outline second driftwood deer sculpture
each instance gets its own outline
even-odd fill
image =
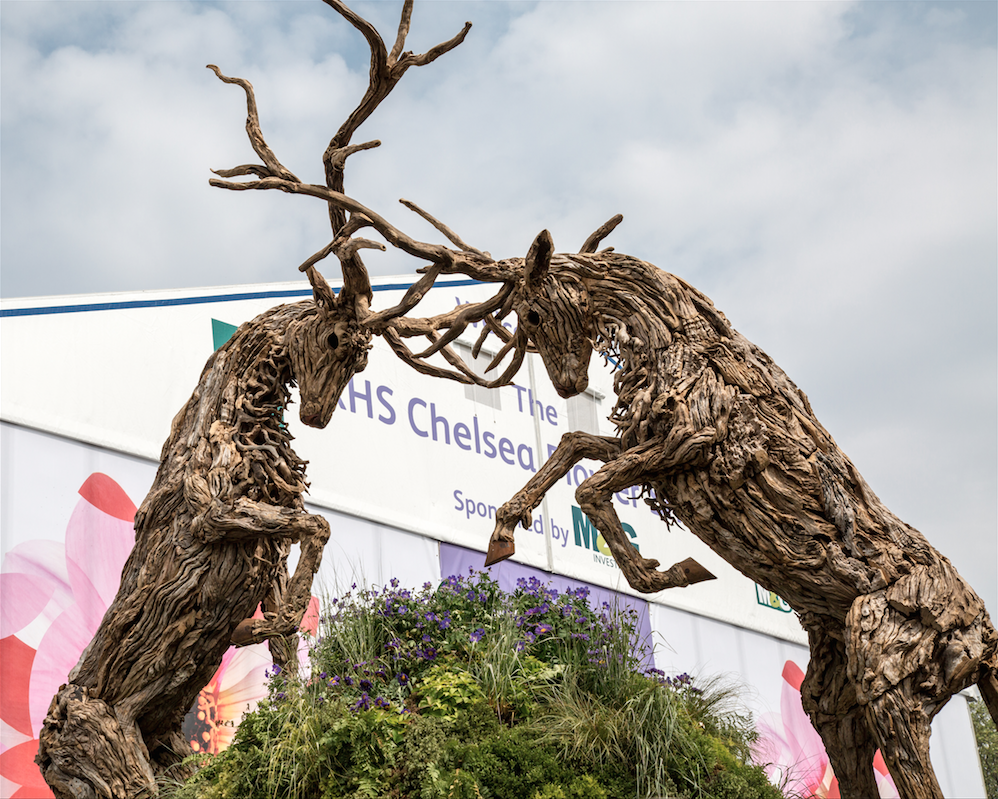
[[[634,485],[649,489],[649,501],[666,522],[678,520],[739,571],[782,596],[797,611],[810,640],[811,658],[802,691],[803,703],[828,752],[844,798],[878,796],[872,763],[878,746],[904,799],[942,797],[929,760],[930,721],[953,694],[977,682],[998,724],[998,637],[982,602],[945,557],[883,505],[813,413],[806,396],[764,352],[740,335],[705,295],[680,279],[636,258],[595,248],[620,220],[618,216],[594,234],[578,254],[556,254],[548,231],[539,234],[524,262],[496,264],[494,279],[506,278],[520,327],[539,351],[556,391],[567,398],[586,389],[591,355],[598,351],[618,364],[614,384],[617,401],[610,418],[620,430],[617,438],[570,432],[529,483],[498,511],[487,563],[512,555],[514,530],[520,522],[527,526],[543,495],[583,457],[605,463],[575,493],[580,506],[603,535],[630,585],[643,593],[687,585],[699,576],[679,564],[664,572],[632,546],[611,503],[612,495]]]

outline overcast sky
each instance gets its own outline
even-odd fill
[[[420,52],[474,22],[465,44],[433,64],[410,72],[354,140],[382,139],[383,147],[353,156],[348,166],[346,191],[418,238],[440,238],[395,201],[413,199],[496,258],[523,254],[540,229],[549,228],[559,249],[576,251],[590,231],[619,211],[626,220],[606,243],[678,274],[708,294],[739,330],[765,349],[809,396],[818,416],[890,508],[929,537],[998,612],[998,188],[997,3],[431,2],[417,3],[409,47]],[[324,205],[317,200],[271,192],[234,193],[208,187],[209,170],[257,161],[244,134],[245,101],[241,89],[217,81],[206,63],[255,85],[265,137],[285,166],[307,182],[323,183],[320,154],[364,89],[368,62],[363,38],[321,2],[40,2],[0,3],[2,162],[0,289],[4,298],[295,280],[295,267],[330,238]],[[400,3],[355,3],[392,43]],[[411,274],[418,265],[397,253],[365,255],[373,274]]]

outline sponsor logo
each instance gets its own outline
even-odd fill
[[[572,505],[572,514],[574,541],[574,546],[593,551],[593,562],[612,568],[618,568],[607,543],[600,532],[594,527],[586,514],[577,506]],[[626,523],[622,523],[623,528],[632,540],[631,544],[640,552],[639,546],[634,540],[637,536],[633,527]]]
[[[756,583],[756,598],[758,604],[781,612],[788,613],[792,612],[792,609],[787,602],[775,593]]]

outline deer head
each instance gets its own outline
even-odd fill
[[[300,419],[304,424],[323,429],[329,422],[340,396],[352,377],[366,367],[372,332],[358,312],[367,302],[358,302],[359,296],[370,295],[370,285],[365,281],[359,286],[346,283],[337,297],[317,270],[309,269],[308,274],[313,287],[314,307],[290,325],[285,335],[292,373],[300,392]]]
[[[538,351],[556,391],[563,398],[574,396],[587,389],[589,364],[594,350],[595,321],[587,288],[577,276],[550,269],[555,247],[550,233],[545,229],[536,237],[525,259],[522,287],[514,306],[520,325],[526,332]]]

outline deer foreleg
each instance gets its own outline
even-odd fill
[[[532,524],[532,510],[539,505],[544,495],[582,459],[589,458],[606,462],[618,456],[621,450],[619,438],[597,436],[582,432],[570,432],[563,435],[557,447],[548,459],[522,489],[498,509],[496,516],[496,525],[489,544],[485,565],[489,566],[513,555],[515,551],[514,534],[517,525],[522,524],[526,529]]]
[[[878,743],[887,766],[902,799],[944,799],[929,758],[930,716],[919,697],[916,680],[909,677],[869,703],[866,709],[868,723]]]
[[[276,607],[275,611],[265,612],[264,619],[246,619],[237,626],[230,639],[234,645],[243,646],[282,636],[289,636],[297,631],[310,601],[313,578],[320,565],[323,549],[330,536],[330,527],[323,517],[316,515],[305,515],[312,520],[313,530],[301,538],[301,552],[297,567],[289,581],[279,580],[268,603]],[[280,655],[274,652],[276,662],[279,657],[288,657],[283,648]]]
[[[296,541],[319,534],[324,524],[328,538],[328,524],[321,518],[298,509],[272,505],[243,497],[228,505],[215,498],[208,502],[192,522],[192,532],[201,542],[210,543],[224,540],[235,541],[268,536],[284,536]]]
[[[693,583],[716,578],[692,558],[676,564],[665,571],[658,571],[659,561],[642,557],[630,541],[612,505],[612,496],[627,488],[647,482],[650,476],[661,470],[663,461],[667,461],[675,454],[664,450],[659,440],[629,450],[610,461],[577,488],[576,498],[580,506],[606,540],[613,556],[631,587],[644,593],[651,593],[673,587],[684,587]]]

